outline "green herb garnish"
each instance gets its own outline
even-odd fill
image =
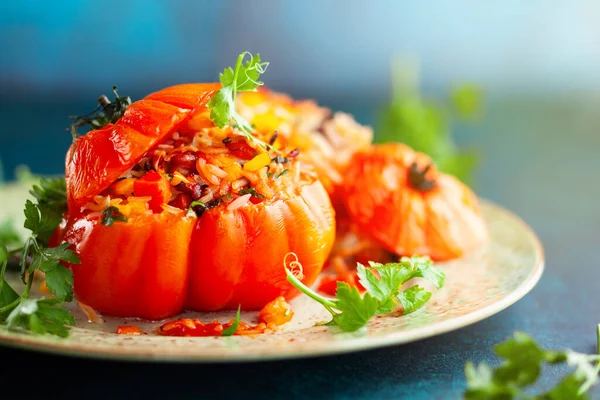
[[[356,287],[352,287],[345,282],[337,282],[336,298],[325,298],[303,284],[290,270],[286,268],[287,280],[299,290],[321,304],[331,313],[333,318],[329,324],[338,326],[345,331],[355,331],[365,326],[370,319],[378,314],[389,313],[400,307],[404,315],[415,311],[422,307],[431,297],[431,293],[417,285],[404,290],[400,291],[402,285],[412,279],[419,277],[424,278],[431,282],[439,289],[444,285],[445,275],[443,271],[434,266],[431,260],[427,257],[412,256],[414,257],[404,257],[397,263],[382,264],[370,262],[368,268],[359,263],[357,267],[357,273],[361,285],[367,290],[362,296]]]
[[[283,176],[289,172],[288,169],[284,169],[283,171],[277,174],[275,174],[273,178],[276,179]]]
[[[236,333],[237,330],[240,322],[241,314],[241,305],[239,305],[238,308],[234,321],[231,326],[230,326],[222,331],[222,336],[230,336]]]
[[[111,123],[117,122],[124,114],[126,110],[132,103],[131,98],[127,96],[119,96],[116,85],[112,87],[116,99],[112,103],[105,95],[101,95],[97,100],[99,104],[91,113],[83,116],[73,117],[75,120],[70,128],[73,137],[74,142],[78,136],[78,128],[88,125],[92,130],[99,129]]]
[[[240,195],[251,194],[252,197],[260,199],[264,199],[265,197],[264,195],[256,192],[255,188],[250,187],[240,190],[239,193]]]
[[[465,372],[468,387],[464,395],[465,399],[473,400],[496,399],[523,399],[572,400],[589,398],[584,394],[597,382],[600,369],[600,355],[590,355],[577,353],[571,350],[555,351],[543,349],[527,334],[517,331],[512,338],[495,346],[494,350],[504,361],[500,366],[493,368],[485,363],[481,363],[477,366],[470,362],[465,365]],[[565,376],[553,389],[538,395],[530,395],[530,389],[539,377],[543,367],[562,364],[566,364],[575,368],[574,372]],[[597,339],[600,343],[600,326],[598,326]]]
[[[201,208],[203,212],[206,208],[207,210],[207,206],[204,202],[197,200],[190,203],[190,204],[187,211],[186,216],[190,217],[192,216],[196,216],[198,215],[195,210],[196,207],[201,207]]]
[[[23,247],[12,252],[19,251],[21,255],[20,264],[22,280],[26,287],[20,296],[6,281],[5,276],[9,253],[4,242],[0,243],[0,323],[12,329],[19,328],[42,334],[48,333],[64,337],[68,335],[69,329],[66,325],[74,325],[74,320],[67,310],[60,307],[60,303],[73,301],[73,280],[71,271],[62,265],[61,261],[77,265],[80,261],[66,243],[52,248],[47,247],[48,240],[61,221],[66,208],[66,195],[64,178],[53,180],[42,180],[39,186],[34,186],[30,193],[36,198],[36,203],[26,200],[24,212],[26,218],[24,227],[31,231],[31,236],[26,239]],[[46,285],[55,298],[49,299],[29,299],[36,269],[46,274]]]
[[[263,147],[274,149],[270,145],[259,140],[252,135],[254,129],[252,125],[236,112],[235,107],[236,96],[238,92],[253,91],[264,84],[259,79],[260,75],[266,72],[269,62],[261,62],[259,54],[253,55],[248,52],[244,52],[239,55],[234,70],[230,67],[226,68],[220,75],[220,80],[222,87],[213,97],[206,106],[212,109],[210,117],[217,127],[222,128],[230,124],[244,133],[249,141],[254,142]],[[251,58],[246,63],[242,63],[247,55]]]
[[[121,221],[126,222],[127,218],[120,212],[118,208],[114,206],[110,206],[102,212],[102,216],[101,223],[106,226],[111,226],[117,221]]]

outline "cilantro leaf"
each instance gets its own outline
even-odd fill
[[[270,147],[270,145],[266,144],[252,136],[253,128],[243,117],[236,112],[235,107],[236,96],[238,92],[251,91],[264,84],[259,79],[260,75],[266,72],[269,63],[261,61],[259,54],[253,55],[248,52],[244,52],[239,55],[234,69],[228,67],[220,75],[220,80],[222,87],[212,98],[206,106],[211,109],[210,117],[218,128],[222,128],[230,124],[236,127],[245,134],[248,140],[259,144],[263,147]],[[246,63],[243,62],[247,55],[251,57]]]
[[[64,178],[49,179],[43,178],[40,181],[39,186],[34,184],[29,193],[37,199],[38,204],[53,207],[51,208],[65,209],[67,205],[66,190],[66,183]]]
[[[59,299],[70,302],[73,298],[73,279],[72,272],[68,269],[61,265],[57,264],[53,269],[45,270],[46,284],[51,293],[52,293]]]
[[[239,305],[238,308],[234,321],[231,326],[230,326],[222,331],[222,336],[230,336],[236,333],[237,330],[240,323],[241,311],[241,305]]]
[[[544,360],[544,352],[531,337],[521,332],[515,332],[514,337],[494,347],[494,351],[500,356],[506,360],[504,364],[497,369],[495,375],[495,379],[502,383],[511,382],[519,386],[525,386],[534,382],[539,376],[541,369],[541,364]]]
[[[61,221],[61,214],[48,206],[37,205],[27,199],[25,206],[24,213],[26,219],[24,223],[24,227],[32,232],[33,236],[49,237]]]
[[[580,400],[588,398],[585,394],[580,393],[580,388],[582,384],[581,380],[572,375],[568,375],[556,386],[548,392],[538,397],[544,400]]]
[[[418,286],[411,287],[400,293],[401,286],[412,278],[421,277],[430,280],[439,288],[443,286],[445,276],[443,272],[435,267],[428,257],[404,257],[397,263],[382,264],[370,262],[370,269],[359,263],[357,267],[357,274],[359,281],[366,291],[362,296],[356,287],[352,288],[345,282],[337,282],[336,297],[332,299],[325,298],[304,285],[289,269],[285,268],[288,281],[299,290],[324,306],[331,313],[333,318],[330,324],[339,326],[342,330],[353,331],[362,328],[374,315],[392,312],[401,303],[405,313],[412,312],[422,307],[431,297],[431,293]]]
[[[336,290],[336,308],[341,312],[333,317],[333,322],[343,330],[348,331],[354,331],[363,327],[373,316],[377,314],[379,303],[376,298],[367,293],[363,296],[359,293],[356,287],[351,287],[345,282],[338,282]]]
[[[23,298],[17,307],[15,307],[6,320],[7,324],[10,329],[16,329],[20,328],[40,334],[50,333],[62,337],[68,336],[69,328],[65,325],[74,325],[75,322],[73,316],[66,310],[57,305],[62,301],[58,299],[27,299]]]
[[[512,399],[519,391],[516,387],[501,385],[496,383],[493,378],[493,369],[485,363],[482,363],[477,366],[470,362],[465,365],[465,374],[467,381],[468,388],[463,397],[468,400],[506,399]]]
[[[593,385],[597,383],[600,366],[600,355],[579,354],[569,350],[565,351],[554,351],[543,349],[528,335],[522,332],[515,332],[513,337],[495,346],[495,352],[505,360],[501,365],[494,369],[484,363],[476,366],[469,361],[465,366],[465,373],[467,380],[467,389],[464,394],[465,399],[511,399],[515,398],[556,400],[571,399],[583,399],[587,398],[584,393]],[[565,377],[553,388],[547,392],[533,397],[524,391],[537,381],[541,371],[546,365],[562,364],[566,362],[575,367],[575,371]],[[600,326],[597,340],[600,340]]]
[[[417,285],[415,285],[399,293],[397,298],[403,308],[403,314],[408,314],[413,312],[419,309],[424,306],[431,297],[432,293]]]
[[[7,265],[8,259],[9,254],[7,249],[4,244],[0,242],[0,310],[9,305],[18,299],[18,295],[6,281],[4,277]],[[4,319],[8,313],[0,311],[0,321],[4,320]]]
[[[31,236],[25,240],[21,253],[21,277],[26,286],[22,294],[18,295],[5,279],[8,252],[4,244],[0,242],[0,323],[7,325],[11,329],[22,329],[41,334],[47,333],[63,337],[68,336],[69,328],[65,325],[74,325],[74,320],[68,311],[60,307],[60,302],[73,300],[73,280],[71,271],[64,267],[60,262],[75,263],[80,262],[76,254],[68,248],[69,244],[65,243],[52,248],[47,247],[48,240],[61,221],[67,206],[66,193],[64,179],[50,180],[41,179],[40,186],[35,185],[31,191],[38,204],[27,199],[24,210],[25,220],[24,227],[31,231]],[[29,298],[36,268],[46,274],[46,284],[55,297],[50,299],[33,299]]]
[[[235,115],[234,108],[234,103],[233,86],[225,86],[216,93],[206,106],[212,108],[210,117],[217,127],[222,128],[228,125]]]

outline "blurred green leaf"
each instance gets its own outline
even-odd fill
[[[483,117],[483,99],[484,95],[483,90],[480,86],[473,84],[464,84],[451,90],[451,98],[453,107],[455,112],[458,116],[460,118],[467,121],[476,121]]]
[[[451,98],[448,104],[442,104],[435,101],[424,99],[419,91],[418,68],[413,60],[409,59],[395,62],[392,74],[392,99],[390,103],[381,108],[375,131],[375,139],[376,143],[395,142],[401,142],[411,147],[416,151],[428,154],[433,160],[441,171],[455,176],[467,184],[472,184],[474,170],[478,164],[479,158],[475,151],[459,149],[452,136],[451,123],[455,117],[463,121],[475,121],[483,115],[483,92],[478,86],[471,84],[461,86],[454,89],[451,94]]]

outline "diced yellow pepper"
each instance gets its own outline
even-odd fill
[[[265,152],[260,154],[256,156],[251,160],[245,163],[243,169],[247,171],[256,171],[270,164],[271,160],[271,159],[269,154]]]
[[[173,179],[171,181],[171,185],[174,186],[175,186],[182,182],[189,184],[191,183],[187,178],[180,173],[181,172],[176,171],[173,175]]]
[[[266,112],[261,114],[257,114],[253,117],[252,121],[258,130],[265,131],[273,131],[278,130],[280,126],[285,120],[275,115],[274,109],[271,109]]]
[[[239,164],[238,163],[234,163],[229,166],[223,168],[231,178],[231,180],[236,180],[241,178],[242,176],[242,170]]]
[[[245,92],[241,97],[240,95],[240,100],[245,104],[249,106],[255,106],[262,103],[266,100],[265,96],[263,93],[256,91],[258,92]]]
[[[112,188],[115,193],[119,195],[127,196],[132,194],[134,190],[134,183],[135,179],[133,178],[126,178],[128,179],[123,179],[119,180],[113,184]]]

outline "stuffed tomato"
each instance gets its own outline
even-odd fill
[[[257,134],[270,138],[274,130],[278,133],[274,142],[300,149],[299,159],[313,166],[328,192],[337,212],[342,211],[340,195],[340,189],[345,183],[345,172],[352,156],[355,152],[367,149],[374,137],[371,127],[359,125],[350,114],[339,112],[332,113],[330,109],[320,106],[312,100],[295,100],[284,94],[272,91],[263,87],[257,91],[244,93],[237,97],[237,107],[242,115],[256,127]]]
[[[446,260],[456,258],[481,246],[487,239],[487,227],[481,214],[477,197],[469,188],[454,177],[439,172],[427,155],[413,151],[410,147],[396,142],[374,146],[354,154],[346,175],[347,183],[344,187],[343,199],[349,218],[362,234],[374,240],[389,251],[397,255],[406,256],[417,254],[430,256],[433,260]]]
[[[67,154],[66,173],[69,212],[62,232],[62,241],[72,244],[82,263],[72,266],[75,295],[79,300],[97,310],[112,315],[159,319],[173,315],[185,309],[208,311],[237,308],[258,309],[282,294],[289,299],[297,293],[286,280],[283,264],[286,254],[295,253],[302,262],[306,284],[315,280],[330,252],[335,234],[335,215],[327,193],[312,169],[298,160],[298,151],[280,146],[266,147],[233,127],[217,128],[211,120],[206,105],[219,86],[191,84],[167,88],[131,105],[120,120],[77,139]]]

